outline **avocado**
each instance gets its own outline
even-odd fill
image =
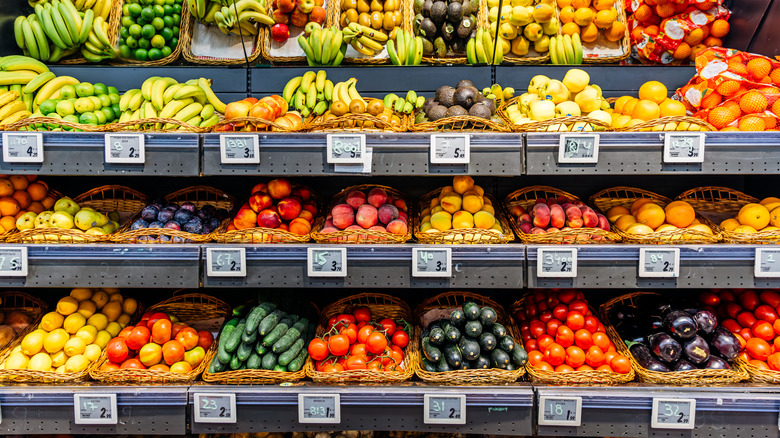
[[[453,38],[453,40],[450,45],[450,48],[453,52],[458,53],[465,53],[466,47],[466,40],[461,38]]]
[[[455,88],[457,89],[465,87],[474,87],[474,86],[473,82],[467,79],[462,79],[464,80],[461,80],[457,83]],[[482,95],[480,93],[480,95],[478,97]]]
[[[434,2],[430,12],[430,18],[436,23],[443,23],[445,20],[447,12],[447,3],[444,1],[437,1]]]
[[[480,93],[476,101],[478,103],[480,103],[485,105],[490,109],[491,113],[491,114],[495,114],[496,109],[495,100],[491,99],[488,98],[481,94]]]
[[[454,105],[447,109],[446,116],[447,117],[452,117],[459,116],[468,115],[468,111],[461,106],[459,105]]]
[[[427,114],[429,120],[434,121],[444,118],[447,114],[447,108],[441,105],[436,105],[429,110]]]
[[[421,13],[423,5],[425,2],[425,0],[414,0],[413,7],[414,15],[421,14]]]
[[[491,110],[483,103],[478,103],[471,106],[469,110],[469,115],[475,117],[486,119],[490,119],[491,115]]]
[[[441,93],[436,93],[439,95],[438,100],[439,103],[447,108],[448,108],[454,105],[454,96],[456,89],[449,87],[441,91]]]
[[[454,103],[468,110],[474,104],[476,96],[477,95],[474,91],[474,87],[469,87],[467,86],[458,88],[455,92],[453,98]]]
[[[476,16],[479,10],[480,0],[463,0],[466,1],[470,1],[471,5],[472,15]],[[472,20],[476,21],[476,17],[472,17]]]
[[[422,14],[418,14],[414,17],[413,24],[413,31],[415,35],[419,35],[420,34],[419,30],[421,24],[424,19],[423,15]]]
[[[464,18],[470,16],[473,12],[472,5],[470,1],[468,0],[463,0],[461,6],[462,4],[462,14]]]
[[[420,25],[419,32],[421,36],[428,38],[434,38],[437,32],[436,26],[433,21],[429,18],[424,18]]]
[[[421,12],[424,17],[429,17],[433,5],[433,1],[431,0],[425,0],[422,6],[422,10]]]
[[[423,45],[423,56],[428,57],[432,55],[434,50],[433,44],[430,39],[424,38],[422,39]]]
[[[447,85],[445,85],[438,88],[435,93],[435,97],[434,97],[437,102],[441,102],[441,97],[444,92],[448,89],[452,89],[454,93],[454,88]]]
[[[475,22],[468,17],[464,17],[460,22],[457,29],[457,33],[460,38],[467,38],[475,27]]]
[[[425,100],[425,102],[423,106],[423,111],[427,114],[430,110],[432,108],[438,104],[435,100],[434,98],[430,97]]]
[[[440,58],[444,58],[447,54],[447,46],[443,38],[442,37],[438,37],[434,42],[434,46],[435,56]]]
[[[447,20],[451,23],[456,23],[460,22],[463,16],[461,3],[453,2],[448,4],[447,11]]]
[[[455,35],[455,27],[451,24],[448,22],[444,22],[441,27],[441,35],[445,42],[452,42]]]

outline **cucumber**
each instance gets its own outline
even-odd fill
[[[273,371],[286,372],[287,372],[287,368],[286,368],[278,364],[273,367]]]
[[[277,363],[277,359],[276,355],[271,352],[269,352],[262,357],[261,364],[262,369],[268,370],[272,370]]]
[[[439,346],[444,344],[445,340],[445,335],[443,330],[439,327],[436,327],[430,330],[429,336],[431,344]]]
[[[480,313],[480,307],[476,303],[472,302],[468,302],[463,305],[463,311],[467,320],[478,320]]]
[[[519,367],[523,366],[527,363],[528,359],[528,355],[525,349],[518,346],[512,351],[511,355],[513,364]]]
[[[481,308],[479,316],[479,320],[483,327],[488,328],[495,324],[497,320],[497,312],[493,308],[485,306]]]
[[[280,311],[276,310],[265,317],[260,323],[257,328],[257,331],[260,336],[265,336],[276,326],[280,319],[279,315]]]
[[[241,339],[243,343],[245,343],[253,345],[256,343],[257,339],[257,332],[253,331],[249,334],[247,334],[246,328],[243,334],[242,332],[242,334]]]
[[[488,332],[484,332],[479,336],[478,340],[481,350],[487,352],[492,351],[497,345],[497,339],[493,334]]]
[[[304,339],[298,338],[291,347],[279,355],[278,363],[283,366],[287,366],[300,352],[303,348],[305,343]]]
[[[491,362],[493,367],[496,368],[506,369],[507,366],[510,362],[510,357],[508,353],[503,350],[498,348],[491,352]]]
[[[307,349],[303,348],[300,352],[287,366],[287,372],[296,372],[300,370],[303,366],[305,362],[308,357]]]
[[[286,351],[299,339],[302,332],[307,328],[308,321],[305,317],[294,324],[277,342],[273,344],[272,351],[275,353],[280,354]],[[291,359],[295,357],[295,353],[291,358]]]
[[[470,369],[491,369],[491,362],[489,358],[481,354],[476,360],[470,361],[468,363]]]
[[[281,321],[275,326],[271,332],[266,335],[262,342],[263,346],[269,347],[273,345],[288,331],[289,327],[290,319],[286,319]]]
[[[451,324],[447,324],[444,328],[445,339],[452,343],[457,343],[461,337],[461,333],[458,328]]]
[[[237,306],[232,310],[232,314],[236,316],[242,317],[246,315],[247,310],[249,309],[249,305],[247,304],[242,304],[238,306]]]
[[[441,359],[442,351],[432,345],[429,338],[422,338],[422,349],[425,357],[429,360],[437,364]]]
[[[227,366],[228,365],[219,361],[217,357],[214,357],[209,367],[208,372],[211,373],[218,373],[226,370]]]
[[[463,327],[466,321],[466,319],[464,311],[460,309],[456,309],[451,313],[450,318],[451,323],[458,327]]]
[[[482,332],[483,328],[481,323],[477,320],[473,321],[468,321],[465,325],[463,329],[463,333],[465,336],[469,336],[473,338],[477,338]]]
[[[458,345],[462,354],[463,359],[466,361],[476,360],[481,354],[480,347],[477,341],[473,338],[463,336],[460,340]]]
[[[246,361],[254,350],[253,348],[254,344],[244,343],[246,342],[241,342],[238,348],[235,353],[239,360],[243,362]]]
[[[507,335],[507,330],[502,324],[496,323],[491,327],[491,331],[493,335],[497,338],[499,338],[503,337]]]
[[[232,370],[237,370],[241,368],[242,363],[235,354],[231,359],[229,365]]]
[[[220,336],[224,334],[228,327],[235,328],[238,324],[240,320],[241,319],[237,317],[233,317],[228,321],[225,324],[222,329]]]
[[[253,308],[247,317],[247,323],[245,329],[245,333],[249,334],[257,332],[257,328],[260,323],[268,314],[267,307],[260,305]]]
[[[218,347],[218,353],[217,357],[221,363],[226,364],[230,362],[231,357],[230,353],[225,350],[225,346],[227,339],[230,335],[232,331],[234,331],[236,327],[232,325],[228,325],[222,330],[222,334],[220,337]]]
[[[234,353],[237,349],[241,341],[241,336],[244,330],[245,326],[245,322],[240,322],[230,333],[223,342],[224,342],[225,351],[229,353]]]
[[[515,343],[513,339],[509,336],[503,336],[505,337],[501,337],[498,341],[498,347],[508,353],[512,353],[512,352],[515,348]]]
[[[267,347],[263,346],[261,342],[257,342],[255,345],[255,352],[259,355],[265,355],[269,350]]]
[[[248,369],[260,369],[261,367],[262,360],[262,356],[253,351],[247,360],[246,365]]]
[[[437,364],[433,362],[432,362],[426,358],[422,358],[422,364],[424,371],[431,372],[437,372]]]
[[[463,362],[463,357],[457,345],[449,345],[444,348],[443,355],[445,359],[450,366],[455,369],[461,369]]]

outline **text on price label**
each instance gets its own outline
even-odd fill
[[[215,393],[211,394],[201,393],[194,394],[194,421],[200,423],[236,423],[236,394],[223,394]]]
[[[640,248],[639,273],[639,277],[679,277],[680,252],[680,248],[667,248],[663,249],[653,248]]]
[[[246,249],[242,247],[238,248],[214,248],[210,247],[206,249],[207,263],[207,276],[215,276],[246,277]]]
[[[0,277],[11,277],[26,277],[28,274],[28,266],[27,247],[0,247]]]
[[[220,135],[220,147],[221,163],[226,164],[255,164],[259,163],[259,135]]]
[[[311,277],[346,277],[346,248],[307,248],[307,259],[308,275]]]
[[[2,133],[3,147],[3,161],[9,163],[26,163],[43,162],[43,138],[41,133]]]
[[[430,162],[436,164],[468,164],[470,160],[470,136],[466,134],[435,134],[430,137],[431,141],[430,150]]]
[[[74,420],[75,424],[117,424],[118,420],[116,394],[74,394]]]
[[[105,137],[105,163],[132,163],[143,164],[145,161],[145,136],[142,134],[107,134]]]
[[[424,394],[424,424],[466,424],[466,395],[438,395]]]
[[[337,424],[341,422],[340,407],[340,394],[298,394],[299,423],[316,423]]]
[[[577,276],[577,248],[539,248],[537,255],[537,277],[573,278]]]
[[[754,277],[780,277],[780,250],[761,248],[757,248],[755,254]]]
[[[702,163],[704,157],[705,137],[705,133],[666,133],[664,136],[664,162],[675,163]]]
[[[559,163],[597,163],[599,150],[599,134],[561,134],[560,138],[558,159]]]
[[[582,401],[581,397],[558,397],[540,396],[540,407],[538,421],[539,425],[580,426],[582,421],[581,417]]]
[[[652,410],[651,425],[652,428],[670,429],[693,429],[695,424],[696,399],[662,399],[654,398]]]
[[[413,261],[413,277],[450,277],[452,274],[451,268],[452,262],[452,252],[451,248],[414,248],[412,253]]]
[[[358,164],[365,162],[365,156],[366,138],[364,134],[327,134],[327,163]]]

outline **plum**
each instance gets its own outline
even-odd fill
[[[212,231],[216,229],[220,226],[221,222],[221,221],[217,219],[212,217],[205,221],[204,220],[205,225],[209,227]]]
[[[164,223],[166,223],[172,220],[176,211],[175,209],[171,209],[171,208],[166,207],[161,210],[160,210],[156,219]]]
[[[196,205],[190,202],[186,202],[182,204],[181,205],[181,209],[187,210],[194,214],[195,212],[196,214],[197,209]]]
[[[148,222],[155,221],[160,210],[156,207],[151,205],[149,205],[143,208],[141,212],[141,219],[148,221]]]
[[[221,221],[229,217],[229,214],[227,210],[223,208],[220,208],[215,210],[214,216]]]
[[[165,224],[164,228],[169,229],[177,230],[181,230],[181,226],[177,221],[171,220]]]
[[[149,222],[148,228],[164,228],[165,224],[159,221],[154,221],[150,223]]]
[[[142,219],[137,219],[139,220],[134,221],[130,228],[130,230],[136,230],[146,228],[148,228],[149,224],[148,222]]]
[[[194,216],[192,219],[182,225],[182,229],[183,231],[195,234],[200,234],[203,230],[203,225],[201,219]]]
[[[158,241],[163,242],[167,242],[171,240],[171,237],[165,235],[162,235],[158,236]]]
[[[189,221],[195,217],[194,213],[187,209],[181,208],[183,209],[180,209],[174,214],[173,219],[180,223],[184,224],[185,223]]]

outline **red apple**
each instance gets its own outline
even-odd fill
[[[285,24],[289,23],[290,16],[288,12],[284,12],[279,9],[275,9],[273,12],[272,16],[276,24]],[[284,41],[279,41],[282,42]]]
[[[278,228],[282,223],[281,219],[279,215],[276,210],[271,209],[267,209],[260,212],[257,216],[257,226],[265,228],[269,228],[274,229]]]
[[[292,197],[289,197],[282,200],[278,203],[277,208],[279,214],[282,219],[286,221],[290,221],[296,218],[300,213],[301,209],[301,205],[300,201]]]
[[[290,23],[295,26],[300,27],[305,26],[308,21],[308,15],[297,8],[296,8],[291,12],[290,19]]]
[[[278,0],[276,1],[278,9],[286,13],[292,12],[295,7],[295,0]]]

